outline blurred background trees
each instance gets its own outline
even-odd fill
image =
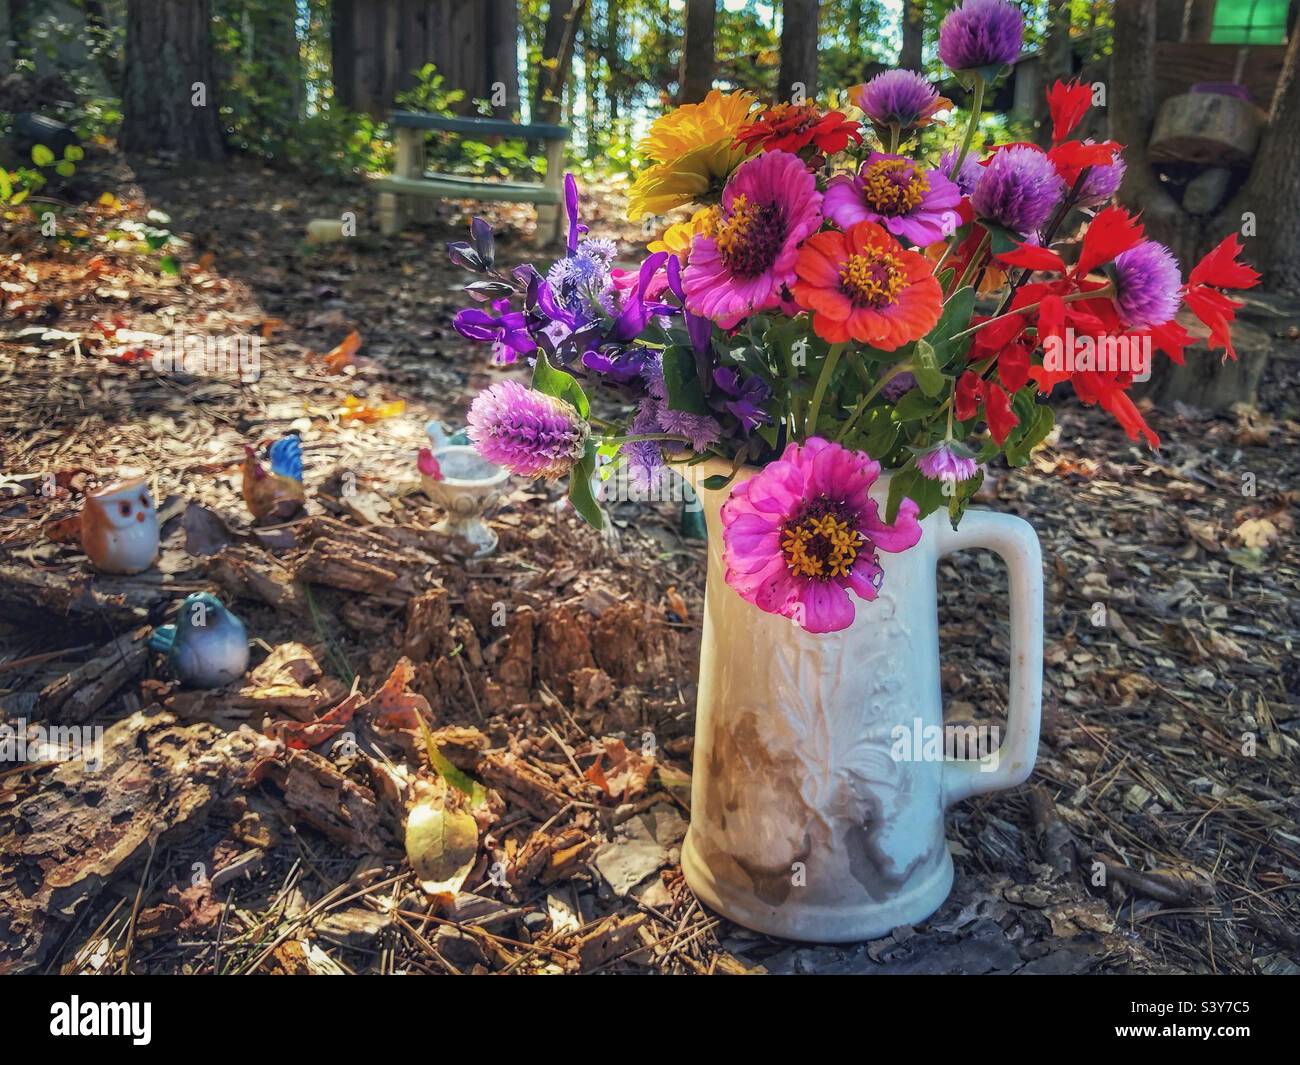
[[[246,157],[325,178],[353,177],[392,166],[386,116],[395,108],[565,124],[572,129],[569,164],[618,179],[638,164],[634,144],[667,105],[700,100],[712,87],[748,89],[766,100],[787,99],[797,90],[828,103],[845,104],[845,89],[897,64],[929,71],[958,108],[949,125],[927,132],[927,148],[942,148],[964,121],[965,92],[937,63],[938,26],[957,0],[0,0],[0,125],[11,130],[17,115],[35,112],[63,121],[84,141],[115,139],[127,151],[191,161]],[[986,136],[1045,142],[1049,134],[1043,92],[1057,78],[1079,77],[1100,87],[1105,103],[1089,113],[1090,134],[1125,142],[1130,169],[1121,195],[1185,261],[1251,213],[1258,219],[1260,260],[1281,286],[1300,282],[1300,140],[1292,133],[1300,104],[1296,67],[1295,0],[1020,0],[1028,22],[1025,54],[995,94],[982,128]],[[528,175],[537,146],[430,133],[429,154],[437,168],[482,175]],[[1184,100],[1171,120],[1168,100],[1200,93],[1216,101],[1235,94],[1240,107]],[[1233,128],[1215,127],[1231,111]]]

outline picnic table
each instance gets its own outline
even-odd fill
[[[563,148],[570,132],[566,127],[547,124],[525,124],[486,118],[445,116],[398,110],[389,119],[396,132],[396,173],[376,179],[381,230],[386,235],[395,234],[414,214],[413,199],[461,199],[534,203],[537,207],[536,244],[548,245],[562,238]],[[546,168],[542,182],[496,180],[427,171],[424,134],[429,130],[453,132],[479,139],[490,137],[509,137],[540,141],[545,144]]]

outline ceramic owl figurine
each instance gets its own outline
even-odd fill
[[[81,534],[82,546],[93,565],[103,572],[115,574],[135,574],[148,569],[157,559],[159,552],[159,528],[156,508],[144,476],[116,482],[86,495],[81,516]]]
[[[243,464],[243,495],[248,508],[258,523],[272,524],[288,520],[304,508],[305,497],[301,444],[297,434],[288,434],[271,444],[267,451],[271,466],[269,471],[261,464],[253,447],[245,445],[245,460]]]
[[[149,648],[164,654],[171,673],[186,686],[205,689],[224,686],[243,676],[249,665],[249,646],[246,628],[240,619],[227,610],[213,594],[204,592],[189,595],[183,602],[177,623],[159,626],[149,638]]]

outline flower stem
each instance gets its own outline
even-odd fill
[[[950,172],[953,175],[959,174],[963,163],[970,149],[982,109],[985,91],[985,82],[983,76],[977,73],[975,84],[971,118],[967,128],[961,149]]]
[[[804,436],[806,440],[809,435],[815,435],[818,421],[824,397],[837,364],[846,344],[839,343],[831,345],[815,386],[812,400],[804,426]]]
[[[968,280],[975,272],[991,242],[991,233],[986,230],[965,268],[960,278],[956,281],[950,294],[954,294],[962,289]]]
[[[1041,302],[1036,302],[1015,309],[1007,313],[994,316],[950,337],[949,342],[969,336],[989,325],[1014,315],[1022,315],[1037,310],[1041,307]],[[1074,292],[1060,298],[1063,303],[1073,302],[1078,300],[1105,297],[1111,293],[1113,287],[1109,286],[1086,292]]]
[[[602,444],[609,445],[620,445],[628,443],[643,441],[671,441],[681,443],[691,443],[684,437],[676,434],[666,433],[650,433],[644,434],[610,437],[605,437],[601,439]]]
[[[894,365],[874,387],[859,400],[837,436],[837,441],[843,441],[851,430],[856,421],[888,382],[901,374],[912,370],[912,363],[905,361]]]

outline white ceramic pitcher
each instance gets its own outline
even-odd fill
[[[1039,542],[1031,526],[1018,517],[969,509],[955,532],[943,511],[924,519],[921,542],[901,554],[879,553],[884,582],[874,603],[857,601],[855,623],[839,633],[812,634],[741,599],[726,583],[720,508],[730,491],[700,489],[703,478],[726,469],[711,461],[686,470],[702,500],[708,527],[708,573],[700,668],[690,823],[681,858],[687,882],[704,904],[744,926],[776,936],[818,942],[848,942],[881,936],[900,925],[919,922],[940,907],[951,887],[954,868],[944,840],[944,809],[962,798],[1016,786],[1029,776],[1036,758],[1041,712],[1043,583]],[[990,548],[1009,566],[1012,640],[1009,713],[1001,745],[990,759],[956,761],[899,759],[901,730],[943,729],[935,568],[940,558],[965,548]],[[881,476],[872,493],[884,514],[889,477]]]

